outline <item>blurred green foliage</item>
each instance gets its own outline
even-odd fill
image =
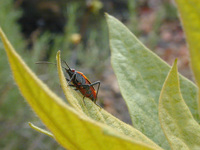
[[[43,60],[51,62],[55,62],[55,58],[57,50],[61,50],[63,60],[67,61],[71,67],[83,72],[88,76],[91,81],[100,80],[105,70],[109,63],[109,45],[107,28],[104,16],[104,11],[107,11],[119,18],[124,19],[128,27],[145,43],[153,50],[159,39],[159,28],[164,19],[176,19],[176,12],[173,6],[169,3],[163,4],[161,8],[157,9],[156,18],[154,22],[153,28],[150,32],[147,37],[141,32],[139,21],[142,10],[143,4],[142,2],[129,0],[127,2],[117,1],[118,5],[112,5],[112,2],[107,2],[103,3],[99,0],[91,1],[57,1],[61,3],[62,14],[66,20],[62,34],[39,28],[35,30],[25,39],[20,31],[23,31],[17,22],[22,17],[23,13],[12,0],[0,0],[0,25],[15,48],[27,63],[37,74],[40,78],[52,88],[52,90],[61,95],[61,91],[57,76],[56,66],[51,65],[36,65],[35,62]],[[4,150],[11,150],[28,149],[32,150],[36,149],[47,150],[51,149],[58,150],[62,149],[55,141],[34,131],[29,127],[27,122],[30,121],[38,126],[43,127],[43,126],[38,120],[24,101],[19,92],[12,78],[10,70],[6,58],[2,43],[0,42],[0,148]],[[72,38],[75,34],[80,35],[80,39],[76,42],[72,41]],[[120,5],[127,6],[123,9],[119,8]],[[40,5],[45,7],[47,5]]]
[[[0,40],[0,148],[4,150],[11,150],[28,149],[62,149],[58,144],[51,139],[43,135],[38,134],[34,131],[29,129],[31,128],[28,125],[27,120],[31,120],[35,123],[36,118],[30,109],[24,101],[15,85],[14,81],[13,81],[9,67],[7,63],[6,53],[3,49],[3,46]],[[34,51],[25,51],[26,46],[26,42],[23,38],[20,32],[20,28],[17,22],[22,13],[21,11],[14,9],[13,0],[0,0],[0,25],[5,32],[11,42],[16,49],[20,54],[20,55],[24,57],[26,61],[30,64],[36,60],[39,55],[39,51],[43,47],[44,37],[41,37],[38,41],[34,46]]]

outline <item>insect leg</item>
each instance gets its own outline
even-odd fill
[[[71,84],[68,83],[69,86],[74,87],[76,88],[73,90],[77,91],[78,91],[78,90],[75,85]],[[71,81],[69,79],[65,78],[67,81]]]
[[[85,88],[86,88],[86,91],[83,97],[84,100],[86,94],[87,94],[88,91],[90,86],[86,84],[87,85],[80,85]]]
[[[76,86],[74,85],[69,83],[70,80],[66,78],[64,78],[68,81],[68,85],[74,87]]]
[[[96,82],[89,84],[82,84],[81,86],[86,87],[95,86],[93,85],[99,84],[100,87],[100,81],[96,81]]]
[[[85,100],[84,101],[85,95],[83,98],[84,105],[86,105]]]
[[[86,88],[88,87],[93,86],[98,84],[97,90],[97,94],[96,95],[98,95],[98,93],[100,85],[100,81],[96,81],[96,82],[89,84],[87,84],[81,85]],[[96,105],[97,96],[96,97],[96,98],[94,102],[95,102]],[[88,91],[89,89],[89,88],[86,90]],[[85,98],[85,95],[84,96]]]
[[[86,91],[84,95],[83,94],[83,99],[85,105],[85,100],[84,99],[86,94],[89,94],[87,93],[89,90],[90,85],[86,84],[84,85],[80,85],[85,88],[86,88]]]
[[[67,78],[68,84],[70,84],[74,77],[75,78],[76,77],[76,73],[74,73],[70,79],[69,82]]]
[[[100,85],[100,81],[97,81],[91,84],[90,85],[90,86],[97,85],[98,84],[96,97],[95,102],[96,103],[97,98]]]

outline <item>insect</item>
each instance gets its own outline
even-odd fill
[[[68,80],[68,85],[71,86],[75,87],[76,89],[74,90],[79,90],[82,94],[83,96],[83,100],[85,104],[84,98],[86,97],[90,99],[96,104],[97,97],[100,85],[100,81],[97,81],[93,83],[91,83],[87,77],[81,72],[74,70],[76,69],[71,69],[68,64],[64,61],[63,61],[67,67],[67,68],[62,66],[62,69],[63,67],[68,75],[69,75],[70,79],[66,78],[67,82]],[[42,64],[46,63],[48,64],[52,64],[56,65],[56,64],[49,62],[38,62],[35,64]],[[95,90],[94,85],[98,85],[97,90],[97,91]]]

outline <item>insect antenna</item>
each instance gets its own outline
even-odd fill
[[[71,69],[66,62],[67,61],[62,60],[62,62],[66,63],[65,64],[69,69],[71,72]]]
[[[55,63],[45,61],[42,61],[34,63],[37,64],[49,64],[58,65]],[[68,68],[66,68],[62,66],[61,65],[62,68],[66,69]]]

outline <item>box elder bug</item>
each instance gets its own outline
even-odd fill
[[[68,79],[66,77],[67,82],[68,80],[68,85],[71,86],[75,87],[75,90],[77,90],[81,92],[83,96],[83,100],[85,104],[84,98],[86,97],[90,99],[96,104],[97,97],[100,85],[100,81],[97,81],[93,83],[91,83],[87,77],[81,72],[74,70],[76,69],[71,69],[65,61],[63,61],[68,68],[62,66],[62,69],[63,67],[68,75],[69,75],[70,79]],[[38,62],[35,64],[52,64],[56,65],[56,64],[49,62]],[[97,90],[97,92],[94,88],[94,85],[98,85]]]

